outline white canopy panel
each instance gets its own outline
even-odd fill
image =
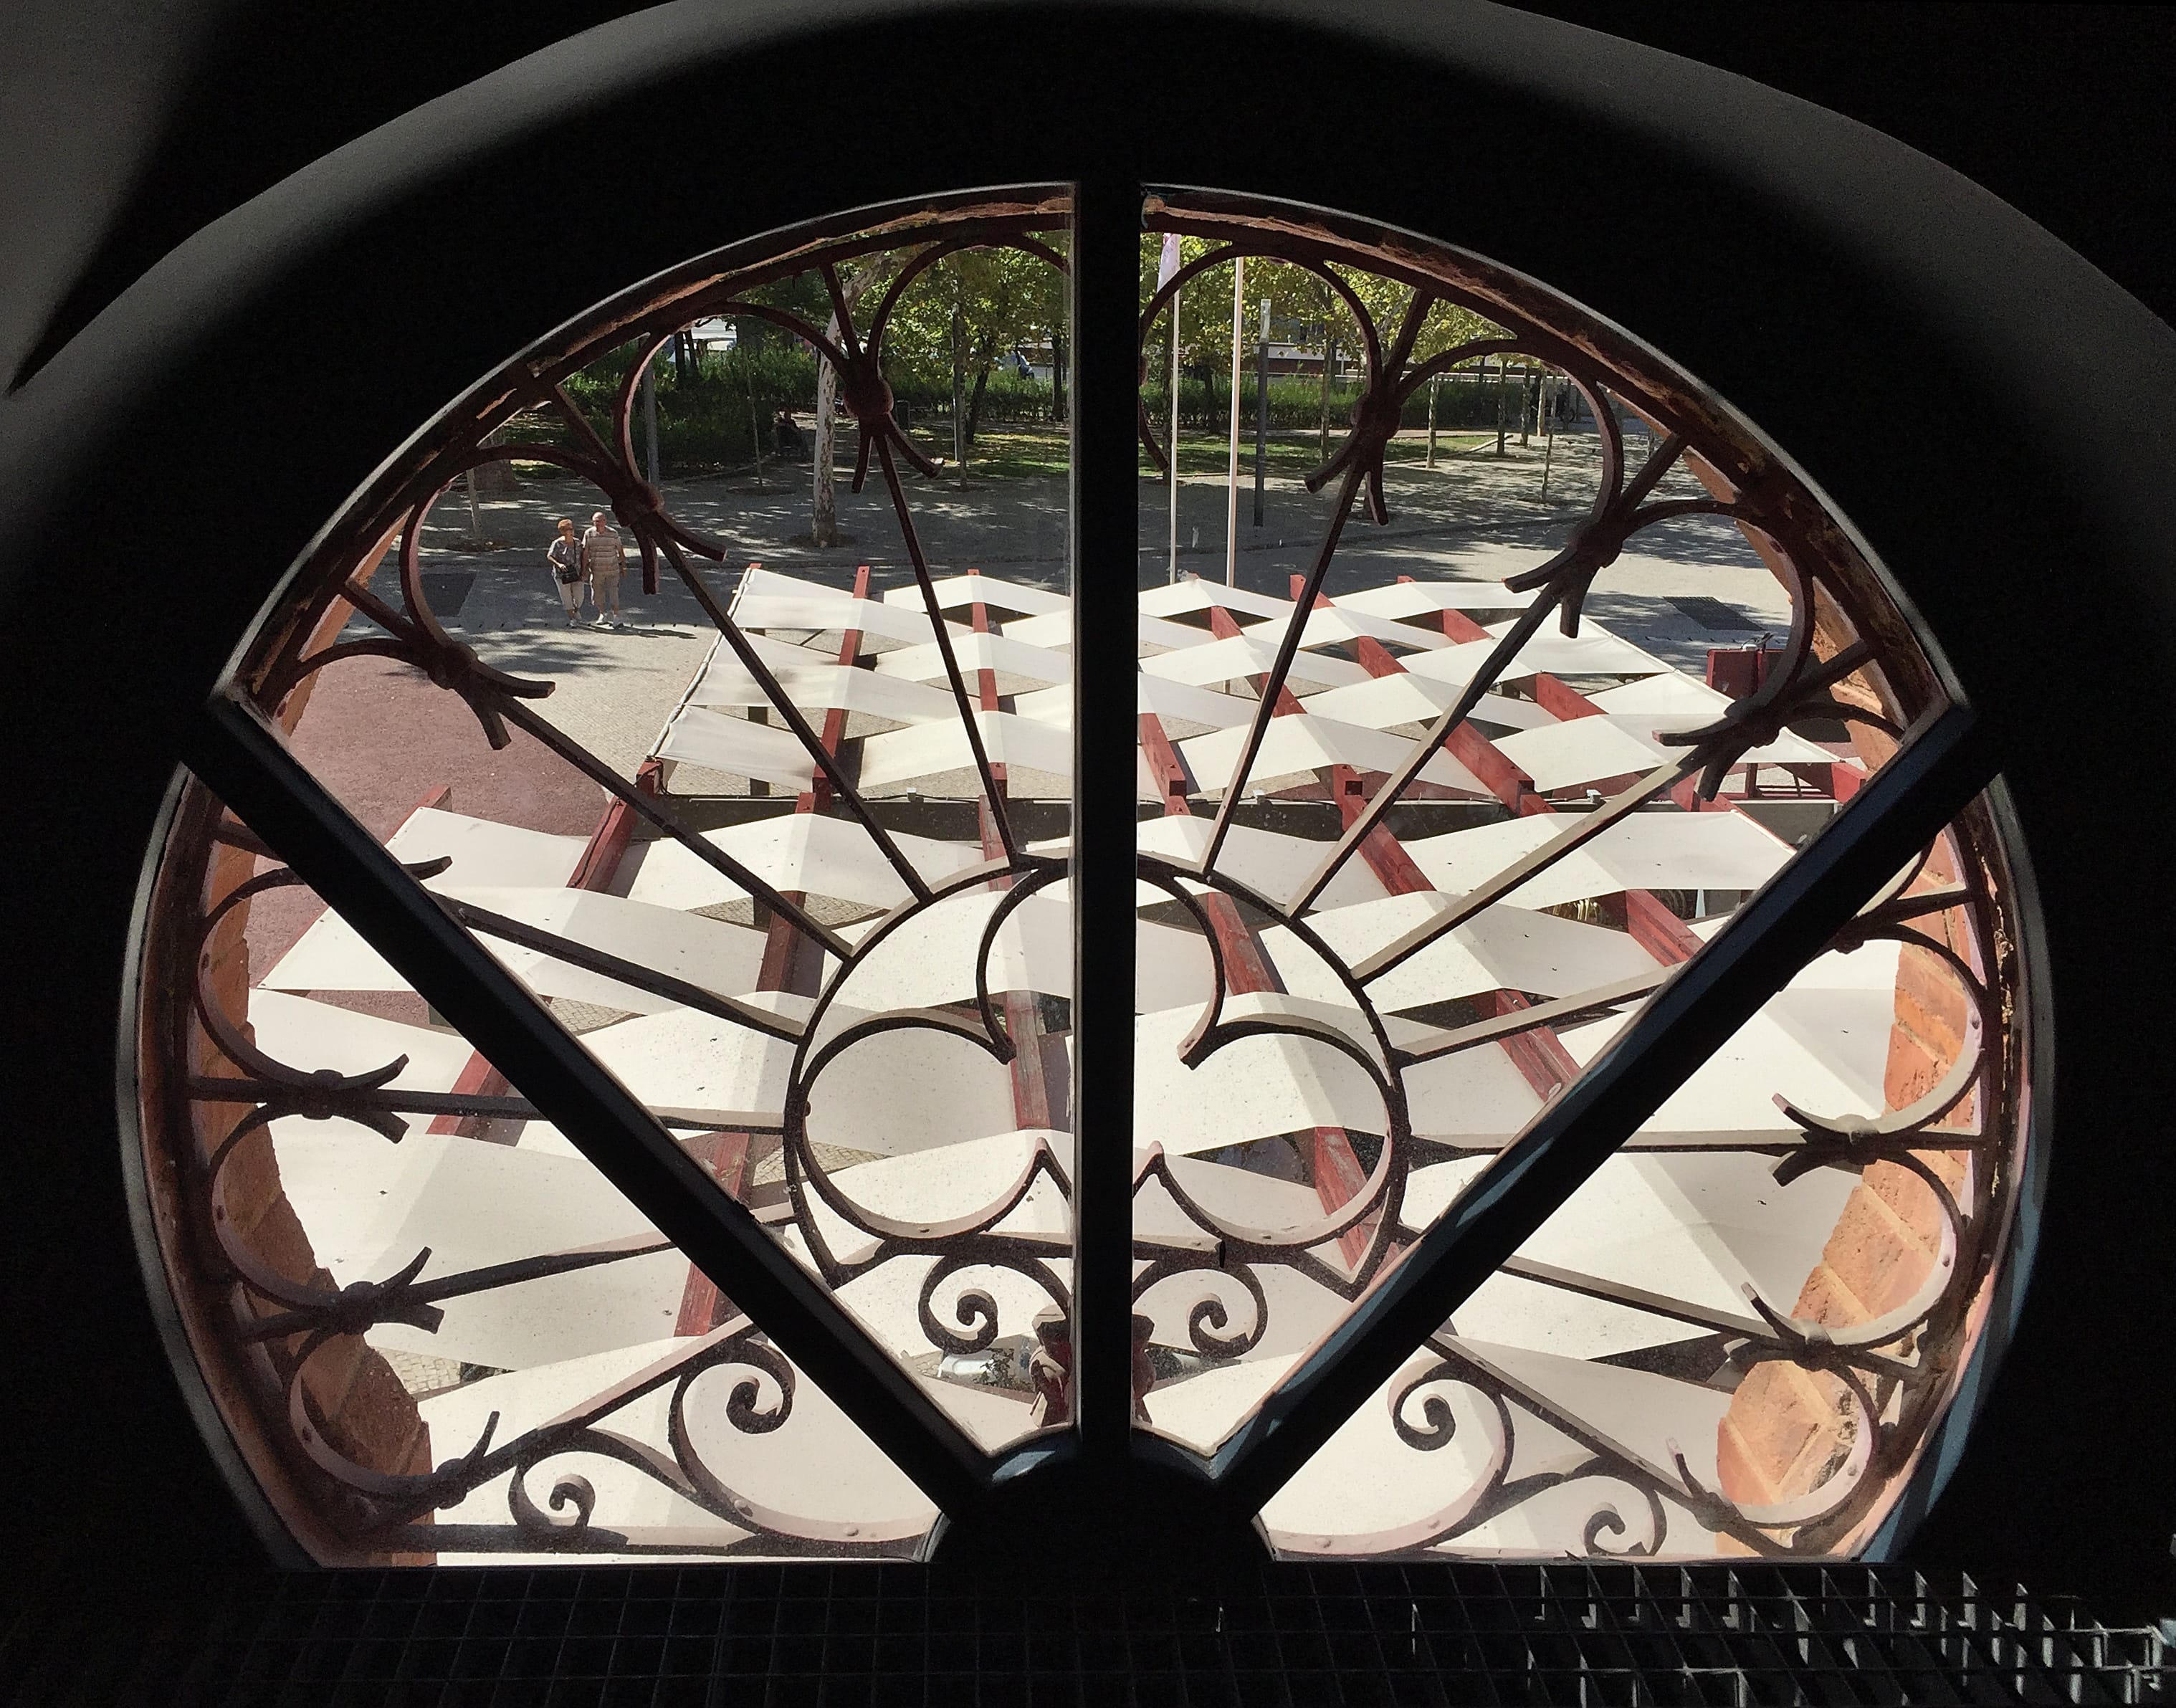
[[[1000,622],[1006,612],[1030,616],[1070,613],[1070,599],[1064,594],[1047,588],[977,573],[933,578],[932,584],[940,609],[949,612],[981,602],[991,608]],[[887,591],[884,596],[885,603],[921,611],[925,599],[919,586],[911,585]]]
[[[1190,573],[1167,586],[1142,590],[1138,601],[1141,611],[1167,619],[1220,607],[1248,619],[1289,620],[1294,601],[1248,589],[1209,581]]]
[[[783,810],[776,814],[703,834],[709,841],[756,876],[781,890],[840,897],[885,908],[906,900],[910,894],[906,883],[862,824],[835,815]],[[630,899],[690,911],[745,897],[738,885],[676,840],[662,839],[634,845],[624,867]],[[896,831],[889,833],[895,847],[926,880],[935,881],[981,862],[979,847]]]
[[[952,638],[954,657],[962,672],[987,670],[1046,685],[1065,683],[1071,680],[1070,654],[1031,643],[1009,634],[970,632]],[[924,683],[944,683],[949,680],[945,663],[938,645],[933,641],[884,653],[874,666],[878,673]]]
[[[465,884],[562,886],[570,880],[589,845],[589,837],[544,833],[428,807],[416,808],[386,842],[388,851],[402,862],[415,865],[448,857],[453,863],[443,873],[422,880],[432,889]]]
[[[1497,740],[1497,748],[1533,779],[1537,788],[1545,792],[1652,770],[1662,758],[1681,759],[1683,749],[1667,753],[1620,729],[1608,717],[1583,717],[1517,732]]]
[[[1070,611],[1016,620],[1002,625],[1008,638],[1040,647],[1069,654],[1073,640],[1073,618]],[[1137,620],[1138,643],[1144,650],[1159,652],[1188,648],[1207,638],[1206,632],[1143,612]]]
[[[1501,672],[1499,681],[1512,682],[1544,672],[1561,677],[1642,677],[1670,672],[1668,665],[1642,650],[1605,631],[1588,617],[1576,637],[1568,637],[1546,627],[1531,638]],[[1508,622],[1488,625],[1488,639],[1469,641],[1410,655],[1403,661],[1409,670],[1463,686],[1482,672],[1493,655],[1502,636],[1514,625]]]
[[[584,889],[463,886],[441,893],[722,995],[737,995],[753,987],[762,955],[764,935],[749,928]],[[313,924],[262,981],[273,990],[401,991],[411,987],[343,918],[328,911]],[[663,1013],[677,1004],[530,948],[479,933],[479,941],[537,993],[640,1013]]]
[[[1633,812],[1512,892],[1507,901],[1522,908],[1538,909],[1634,889],[1751,891],[1760,887],[1792,857],[1790,847],[1744,813]],[[1557,836],[1575,822],[1569,814],[1537,814],[1408,841],[1405,850],[1438,889],[1449,895],[1466,895]]]
[[[936,775],[960,770],[974,764],[973,752],[964,727],[955,721],[929,724],[869,737],[862,744],[859,784],[864,791],[889,791]],[[1074,759],[1070,731],[1015,713],[977,710],[975,720],[991,763],[1021,766],[1058,777],[1070,777]]]
[[[1406,762],[1416,745],[1411,739],[1305,713],[1270,718],[1243,786],[1251,791],[1270,790],[1287,786],[1294,780],[1313,781],[1315,774],[1341,764],[1363,773],[1391,773]],[[1177,745],[1200,792],[1221,795],[1228,786],[1249,731],[1233,727],[1183,741]],[[1472,774],[1446,753],[1437,752],[1419,771],[1421,781],[1482,797],[1489,791]]]
[[[1265,677],[1273,670],[1278,650],[1275,643],[1252,634],[1209,640],[1143,660],[1141,668],[1150,674],[1205,688],[1247,681],[1248,677]],[[1296,695],[1369,680],[1368,674],[1361,666],[1332,655],[1302,652],[1292,664],[1286,681]]]
[[[949,692],[895,673],[813,661],[774,670],[774,677],[792,705],[820,730],[823,714],[835,709],[904,723],[953,716],[955,705]],[[715,661],[690,693],[688,707],[703,710],[767,706],[773,703],[764,688],[729,654],[726,655],[731,669]]]
[[[1416,617],[1447,610],[1457,611],[1524,609],[1535,596],[1515,592],[1498,582],[1450,579],[1428,580],[1402,579],[1396,582],[1338,596],[1337,605],[1379,617],[1408,622]]]
[[[736,601],[731,615],[743,628],[822,633],[854,631],[912,645],[933,645],[932,627],[925,612],[827,590],[823,596],[797,593],[746,593]],[[966,632],[961,625],[948,621],[947,628],[956,634]]]
[[[1371,615],[1362,610],[1319,606],[1309,612],[1300,643],[1304,649],[1346,645],[1363,637],[1412,651],[1442,648],[1449,643],[1440,628],[1430,630]]]

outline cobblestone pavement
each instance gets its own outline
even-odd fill
[[[657,595],[644,596],[638,573],[625,579],[625,628],[568,628],[542,556],[562,514],[585,525],[597,495],[575,481],[536,481],[481,505],[484,534],[508,548],[479,554],[449,549],[470,534],[466,503],[458,492],[442,502],[426,532],[425,567],[448,628],[500,667],[558,683],[541,709],[554,722],[628,775],[650,748],[714,638],[692,594],[666,574]],[[1542,445],[1443,455],[1437,468],[1393,464],[1388,479],[1389,525],[1355,520],[1341,545],[1330,589],[1376,584],[1401,574],[1499,579],[1543,560],[1564,539],[1594,490],[1599,457],[1593,434],[1559,434],[1549,459],[1549,497],[1542,498]],[[1586,607],[1603,623],[1682,668],[1699,672],[1709,646],[1746,644],[1788,626],[1788,602],[1732,524],[1694,517],[1646,530],[1602,577]],[[911,582],[892,507],[875,481],[859,496],[839,488],[839,518],[851,543],[821,552],[792,541],[808,530],[808,470],[770,465],[761,487],[748,475],[666,481],[667,503],[686,522],[726,543],[726,563],[698,562],[711,586],[726,594],[750,561],[830,585],[846,585],[864,562],[879,592]],[[907,489],[923,549],[939,574],[978,566],[997,574],[1058,587],[1065,580],[1066,479],[1056,476],[973,483],[968,490],[912,479]],[[1251,524],[1252,489],[1243,469],[1238,577],[1243,585],[1284,595],[1313,557],[1332,502],[1287,477],[1269,481],[1264,525]],[[1225,567],[1226,492],[1221,481],[1189,478],[1180,492],[1178,570],[1221,579]],[[1145,587],[1167,579],[1167,487],[1141,483],[1140,575]],[[1673,600],[1716,600],[1744,626],[1716,629]],[[1663,484],[1663,496],[1699,492],[1681,472]]]

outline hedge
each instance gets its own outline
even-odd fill
[[[1486,382],[1461,376],[1442,382],[1438,398],[1436,424],[1444,430],[1493,429],[1497,424],[1500,383],[1492,375]],[[1322,388],[1317,378],[1272,376],[1269,386],[1269,427],[1275,432],[1317,430],[1322,421]],[[1221,431],[1229,422],[1231,389],[1228,375],[1219,374],[1207,380],[1182,377],[1178,392],[1182,428]],[[1334,436],[1350,427],[1363,388],[1357,380],[1334,383],[1330,389],[1329,421]],[[1168,422],[1169,383],[1152,378],[1143,391],[1150,420],[1161,427]],[[1404,405],[1401,425],[1411,428],[1425,428],[1428,417],[1428,389],[1423,385]],[[1257,382],[1248,374],[1241,382],[1242,431],[1251,431],[1255,419]],[[1508,387],[1507,423],[1515,432],[1529,394],[1522,378]]]
[[[695,375],[680,375],[668,352],[658,358],[656,397],[661,468],[673,474],[738,466],[752,462],[757,431],[765,455],[772,450],[770,424],[781,407],[805,414],[814,407],[818,363],[813,353],[781,339],[704,355]],[[1492,374],[1486,381],[1463,373],[1441,383],[1436,422],[1443,430],[1490,430],[1497,425],[1499,394],[1508,390],[1508,424],[1515,432],[1529,393],[1522,377],[1506,388]],[[987,378],[977,427],[1052,424],[1052,389],[1048,382],[1000,367]],[[1318,379],[1297,375],[1270,378],[1268,424],[1280,432],[1314,430],[1321,423],[1321,388]],[[569,378],[566,389],[601,431],[634,355],[628,345]],[[1219,375],[1182,378],[1179,393],[1182,424],[1189,429],[1221,431],[1229,420],[1229,377]],[[953,397],[949,378],[933,380],[901,376],[892,380],[902,420],[925,427],[950,420]],[[1332,384],[1329,422],[1335,435],[1348,427],[1362,388],[1350,380]],[[1151,420],[1161,427],[1168,419],[1168,384],[1152,377],[1143,394]],[[1405,405],[1401,422],[1411,429],[1427,426],[1428,389],[1423,386]],[[556,437],[556,425],[540,419],[513,423],[507,436],[514,440]],[[1256,383],[1247,375],[1241,386],[1243,427],[1252,431]],[[644,443],[638,414],[635,443]]]

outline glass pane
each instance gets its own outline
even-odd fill
[[[1142,247],[1142,819],[1137,840],[1161,877],[1142,889],[1138,1085],[1140,1308],[1151,1319],[1150,1425],[1204,1451],[1227,1436],[1377,1278],[1890,757],[1897,728],[1935,700],[1929,672],[1863,561],[1692,385],[1530,283],[1406,239],[1394,251],[1289,210],[1173,195],[1155,207]],[[1971,1097],[1896,1117],[1933,1084],[2015,1071],[1989,1054],[1988,915],[1967,906],[1923,917],[1805,969],[1494,1276],[1264,1511],[1274,1542],[1291,1553],[1830,1551],[1869,1526],[1889,1482],[1868,1470],[1939,1406],[1950,1364],[1928,1353],[1981,1281],[1961,1257],[2006,1201]],[[1984,824],[1938,849],[1911,884],[1995,894]],[[1831,1373],[1808,1336],[1852,1339],[1861,1363]],[[1896,1132],[1884,1151],[1823,1137],[1870,1121]]]
[[[995,1450],[1064,1413],[1038,1336],[1068,1299],[1071,952],[1063,858],[1069,827],[1069,621],[1064,201],[1035,196],[919,214],[718,269],[661,298],[602,305],[557,362],[531,361],[504,420],[449,427],[431,461],[352,520],[256,644],[248,673],[307,766],[935,1399],[977,1443]],[[243,1125],[220,1171],[277,1208],[275,1251],[257,1262],[232,1221],[216,1227],[248,1314],[293,1335],[260,1373],[272,1454],[294,1460],[341,1443],[326,1472],[356,1494],[335,1526],[353,1549],[460,1558],[530,1552],[911,1554],[936,1517],[926,1498],[348,923],[302,886],[276,879],[223,917],[242,943],[197,1055],[254,1049],[250,1069],[189,1112],[196,1169]],[[196,796],[193,833],[170,848],[179,913],[194,917],[276,859],[210,840],[217,809]],[[384,1428],[355,1435],[331,1382],[366,1382]],[[324,1069],[363,1074],[400,1059],[389,1080],[331,1085],[299,1111],[291,1091]],[[412,1281],[341,1317],[332,1292]]]
[[[341,518],[248,652],[244,677],[307,766],[980,1445],[995,1451],[1070,1417],[1072,656],[1065,199],[1034,192],[933,203],[741,247],[608,303],[450,411]],[[1690,379],[1551,293],[1467,255],[1296,211],[1203,196],[1156,199],[1143,244],[1134,1372],[1143,1427],[1212,1450],[1883,764],[1940,691],[1880,574],[1769,450]],[[356,932],[193,789],[164,851],[145,982],[146,1140],[177,1299],[245,1453],[307,1545],[327,1558],[914,1553],[935,1517],[928,1500]],[[1984,802],[1708,1063],[1373,1399],[1264,1514],[1290,1553],[1848,1552],[1869,1531],[1953,1390],[2008,1226],[2024,1095],[2012,887]]]

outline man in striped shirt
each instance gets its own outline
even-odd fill
[[[625,547],[617,531],[611,527],[607,512],[596,512],[582,541],[582,565],[590,581],[597,612],[594,627],[617,626],[621,621],[620,587],[625,563]]]

